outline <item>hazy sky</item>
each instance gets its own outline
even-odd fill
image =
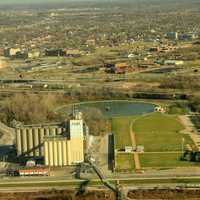
[[[0,0],[0,4],[6,4],[17,3],[21,4],[22,3],[28,3],[26,4],[30,3],[34,3],[47,2],[67,2],[72,1],[70,2],[77,1],[88,1],[86,0]]]
[[[0,0],[0,4],[25,4],[23,3],[27,4],[32,3],[36,3],[51,2],[62,2],[77,1],[86,1],[84,0]]]

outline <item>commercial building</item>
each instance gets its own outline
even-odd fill
[[[32,59],[37,58],[40,56],[40,52],[38,51],[31,51],[33,52],[28,52],[28,58]]]
[[[184,63],[184,61],[180,60],[165,60],[164,63],[166,65],[174,65],[178,66],[179,65],[183,65]]]
[[[165,38],[171,40],[178,40],[179,39],[179,35],[178,32],[169,32],[165,34]]]
[[[11,48],[9,54],[11,56],[16,56],[18,52],[19,54],[21,51],[21,49],[19,48]]]

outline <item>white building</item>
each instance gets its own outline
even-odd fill
[[[84,137],[84,133],[83,128],[84,130],[83,124],[83,120],[70,120],[70,136],[71,140],[73,138],[82,138]]]
[[[180,60],[165,60],[164,63],[166,65],[183,65],[184,63],[184,61]]]

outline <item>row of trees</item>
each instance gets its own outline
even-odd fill
[[[160,83],[160,88],[169,89],[190,89],[192,92],[192,90],[196,90],[200,88],[200,78],[197,76],[175,76],[173,77],[163,78],[161,84]]]
[[[45,122],[56,121],[62,116],[60,116],[54,112],[55,107],[61,104],[64,100],[64,96],[60,95],[54,95],[50,94],[46,95],[40,95],[30,94],[24,93],[26,94],[16,94],[11,97],[5,99],[5,103],[0,107],[1,112],[0,113],[0,120],[9,125],[11,124],[13,120],[19,121],[24,123],[25,124],[43,123]]]
[[[24,124],[36,124],[40,123],[51,122],[64,121],[66,116],[59,113],[55,112],[55,108],[63,104],[67,103],[69,100],[68,96],[51,94],[45,95],[40,95],[30,94],[24,93],[26,94],[16,94],[11,97],[7,97],[5,103],[0,108],[0,120],[10,126],[12,126],[18,122]],[[86,122],[92,135],[103,135],[109,132],[110,128],[110,124],[108,120],[104,116],[100,110],[95,108],[88,108],[84,110],[84,119]]]

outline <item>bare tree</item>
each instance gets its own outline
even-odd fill
[[[85,109],[83,113],[84,119],[89,127],[90,134],[95,136],[99,136],[104,135],[108,133],[110,129],[110,124],[108,120],[107,120],[99,109],[92,107],[93,108],[89,108]]]

